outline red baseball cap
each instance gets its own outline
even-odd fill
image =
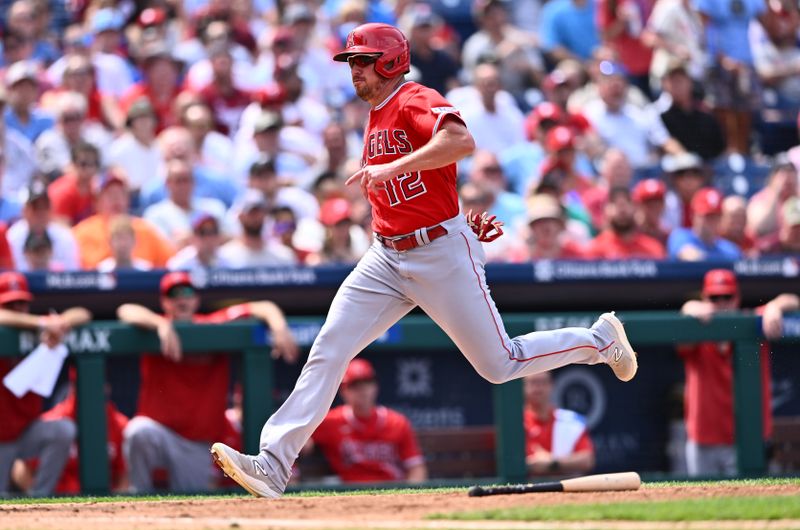
[[[632,194],[633,201],[640,203],[649,200],[663,200],[666,193],[666,185],[658,179],[650,178],[638,182],[634,188]]]
[[[560,125],[548,131],[545,140],[545,146],[548,151],[553,152],[558,152],[568,148],[574,148],[574,144],[576,136],[575,132],[569,127]]]
[[[151,7],[143,10],[137,19],[140,26],[145,27],[162,24],[166,20],[167,16],[166,12],[162,9],[157,7]]]
[[[546,101],[536,106],[527,116],[524,125],[526,135],[529,140],[535,140],[538,136],[539,130],[542,122],[549,121],[560,123],[563,118],[563,113],[558,106],[551,102]]]
[[[324,201],[320,208],[319,220],[326,226],[333,226],[342,221],[350,218],[351,212],[351,208],[349,202],[343,198],[331,198]]]
[[[692,199],[690,204],[692,213],[704,216],[714,214],[722,214],[723,195],[717,190],[713,188],[702,188],[696,192]]]
[[[373,368],[370,362],[364,359],[357,358],[351,361],[347,368],[342,381],[342,385],[346,386],[359,381],[370,381],[376,379],[376,376]]]
[[[174,272],[169,272],[162,277],[160,283],[160,292],[162,296],[166,296],[169,291],[174,287],[183,285],[194,286],[189,273],[182,271],[176,271]]]
[[[33,297],[29,290],[27,279],[24,275],[18,272],[9,271],[0,273],[0,305],[18,301],[32,301]]]
[[[739,291],[738,282],[734,272],[727,269],[713,269],[705,273],[703,289],[703,294],[708,296],[719,295],[736,295]]]

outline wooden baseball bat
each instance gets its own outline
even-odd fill
[[[637,472],[616,473],[592,475],[553,482],[545,482],[533,484],[522,484],[506,486],[492,486],[488,487],[474,486],[469,490],[468,495],[474,497],[508,494],[516,494],[542,492],[588,492],[632,490],[638,490],[642,482]]]

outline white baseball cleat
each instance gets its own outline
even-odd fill
[[[622,322],[615,316],[614,312],[603,313],[591,328],[601,333],[603,337],[607,339],[608,348],[606,354],[606,361],[613,371],[618,379],[625,382],[631,380],[635,375],[638,369],[637,354],[633,349],[627,338]]]
[[[210,450],[214,461],[223,471],[226,475],[235,481],[254,496],[275,499],[281,497],[280,489],[273,484],[268,475],[265,467],[260,460],[256,457],[243,454],[222,443],[217,442],[213,444]]]

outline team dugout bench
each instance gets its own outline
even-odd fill
[[[758,475],[765,471],[764,447],[761,435],[761,384],[758,370],[751,369],[758,364],[760,329],[758,317],[735,313],[720,315],[707,325],[670,311],[620,313],[632,344],[637,346],[712,341],[734,341],[735,418],[739,475]],[[104,403],[105,360],[109,356],[152,353],[160,350],[157,334],[116,322],[94,322],[84,327],[74,330],[67,341],[78,372],[77,386],[80,474],[84,494],[103,494],[109,492],[109,468],[107,460]],[[255,453],[258,449],[259,435],[263,424],[274,409],[272,400],[273,376],[269,334],[264,325],[251,320],[216,325],[177,324],[186,355],[216,351],[241,352],[243,399],[243,438],[245,451]],[[502,482],[518,482],[526,479],[522,414],[522,383],[518,380],[494,387],[494,461],[497,479]],[[412,315],[404,318],[372,346],[371,350],[404,351],[426,348],[453,348],[450,339],[428,317]],[[581,313],[559,313],[555,314],[514,314],[504,318],[507,330],[512,336],[534,330],[536,321],[562,322],[582,318],[592,319],[597,315]],[[18,356],[29,352],[36,343],[33,333],[0,327],[0,356]],[[302,344],[307,349],[323,320],[317,317],[289,319]],[[443,458],[448,451],[458,458],[464,458],[464,451],[449,449],[459,443],[457,436],[429,442],[424,445]],[[800,313],[785,317],[786,338],[782,341],[800,342]],[[478,436],[475,451],[486,451],[490,438]]]

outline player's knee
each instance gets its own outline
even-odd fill
[[[478,372],[484,379],[493,384],[500,384],[504,383],[508,381],[508,377],[502,367],[488,366],[490,367],[482,367],[478,368]]]
[[[74,421],[67,419],[60,420],[47,422],[46,436],[47,442],[68,446],[74,441],[77,435],[77,428]]]
[[[148,447],[156,442],[157,434],[157,429],[153,421],[144,418],[136,417],[130,421],[123,432],[124,443],[127,450],[134,452]]]

